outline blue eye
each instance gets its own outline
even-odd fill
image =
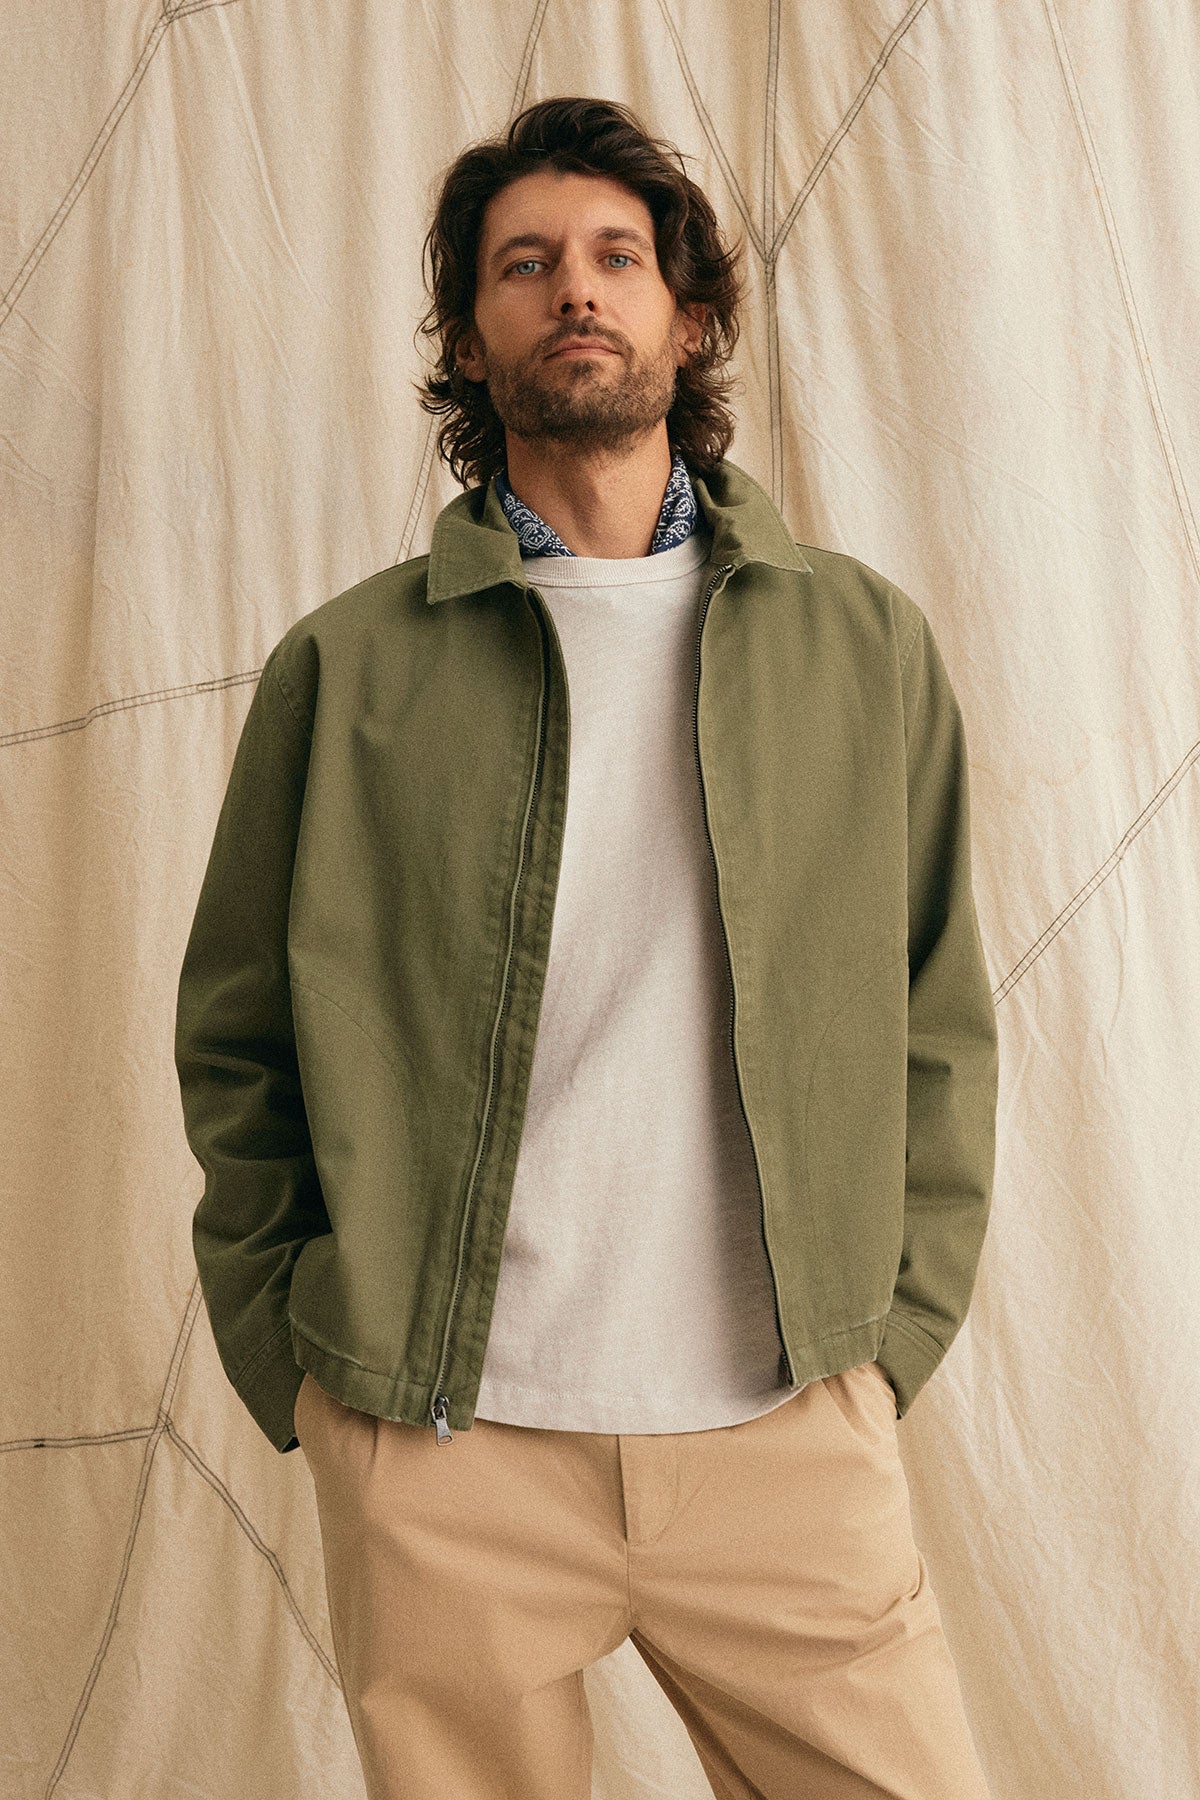
[[[507,273],[517,273],[525,267],[536,266],[541,260],[536,258],[527,258],[511,265]],[[614,252],[607,254],[606,260],[618,259],[625,265],[632,265],[632,258],[630,253]]]

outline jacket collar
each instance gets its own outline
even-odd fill
[[[434,524],[427,574],[427,602],[432,604],[507,583],[523,588],[530,585],[523,569],[519,541],[505,513],[493,477],[486,486],[468,488],[443,507]],[[752,561],[811,574],[812,570],[770,497],[745,471],[725,458],[709,476],[690,476],[700,509],[713,535],[710,562],[735,568]]]

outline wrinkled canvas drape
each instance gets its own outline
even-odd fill
[[[899,1432],[915,1520],[996,1800],[1197,1800],[1200,1505],[1200,855],[1200,360],[1200,14],[1184,0],[785,3],[781,0],[427,0],[427,4],[7,0],[0,23],[0,424],[3,1192],[0,1436],[0,1793],[12,1800],[248,1800],[361,1795],[361,1777],[336,1679],[311,1481],[302,1455],[273,1452],[223,1379],[197,1284],[189,1226],[203,1182],[184,1137],[171,1044],[177,973],[233,752],[263,657],[294,619],[371,572],[427,548],[434,514],[455,492],[415,398],[422,239],[440,169],[531,101],[560,92],[619,98],[677,144],[749,258],[734,458],[771,492],[801,541],[850,551],[904,587],[928,612],[964,710],[970,748],[976,894],[1002,1031],[999,1148],[992,1218],[969,1321]],[[682,1725],[628,1644],[587,1672],[601,1800],[694,1799],[709,1791]]]

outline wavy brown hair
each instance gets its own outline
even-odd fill
[[[653,218],[658,269],[679,306],[698,301],[707,308],[701,343],[677,373],[675,397],[666,419],[668,438],[692,472],[711,474],[732,441],[736,421],[724,402],[738,381],[723,372],[737,341],[739,309],[745,295],[742,271],[743,243],[727,246],[710,202],[687,174],[681,154],[670,142],[649,136],[631,110],[612,101],[585,97],[557,97],[531,105],[514,119],[503,136],[470,145],[446,171],[422,254],[422,271],[432,300],[417,329],[440,349],[433,373],[416,386],[423,410],[444,417],[437,436],[437,452],[463,486],[485,485],[506,463],[506,436],[485,382],[470,381],[458,365],[455,352],[463,336],[474,328],[477,252],[487,202],[521,175],[548,168],[598,174],[616,179],[641,196]]]

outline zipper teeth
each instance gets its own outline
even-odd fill
[[[789,1350],[784,1335],[778,1297],[778,1286],[767,1233],[765,1202],[757,1153],[746,1109],[736,1054],[735,1032],[736,992],[732,961],[719,898],[719,872],[709,822],[699,743],[698,709],[701,663],[701,638],[708,607],[719,578],[732,572],[733,565],[723,565],[715,572],[706,594],[701,612],[696,647],[696,677],[693,708],[695,756],[701,791],[704,825],[717,884],[718,911],[729,974],[731,1000],[730,1017],[730,1046],[739,1101],[751,1148],[759,1197],[763,1234],[775,1303],[777,1326],[791,1385],[795,1386],[795,1375]]]
[[[450,1331],[462,1276],[466,1234],[475,1180],[480,1163],[492,1107],[495,1078],[495,1047],[508,989],[514,942],[516,898],[525,864],[533,804],[542,769],[546,682],[546,653],[543,633],[543,653],[538,711],[538,746],[533,777],[527,798],[522,828],[521,852],[516,875],[510,894],[508,942],[501,993],[493,1024],[489,1054],[489,1075],[485,1109],[468,1187],[460,1231],[456,1272],[444,1328],[439,1364],[435,1379],[431,1415],[436,1425],[440,1407],[443,1420],[448,1399],[440,1390],[447,1360]],[[526,595],[536,620],[538,613],[527,588]]]

